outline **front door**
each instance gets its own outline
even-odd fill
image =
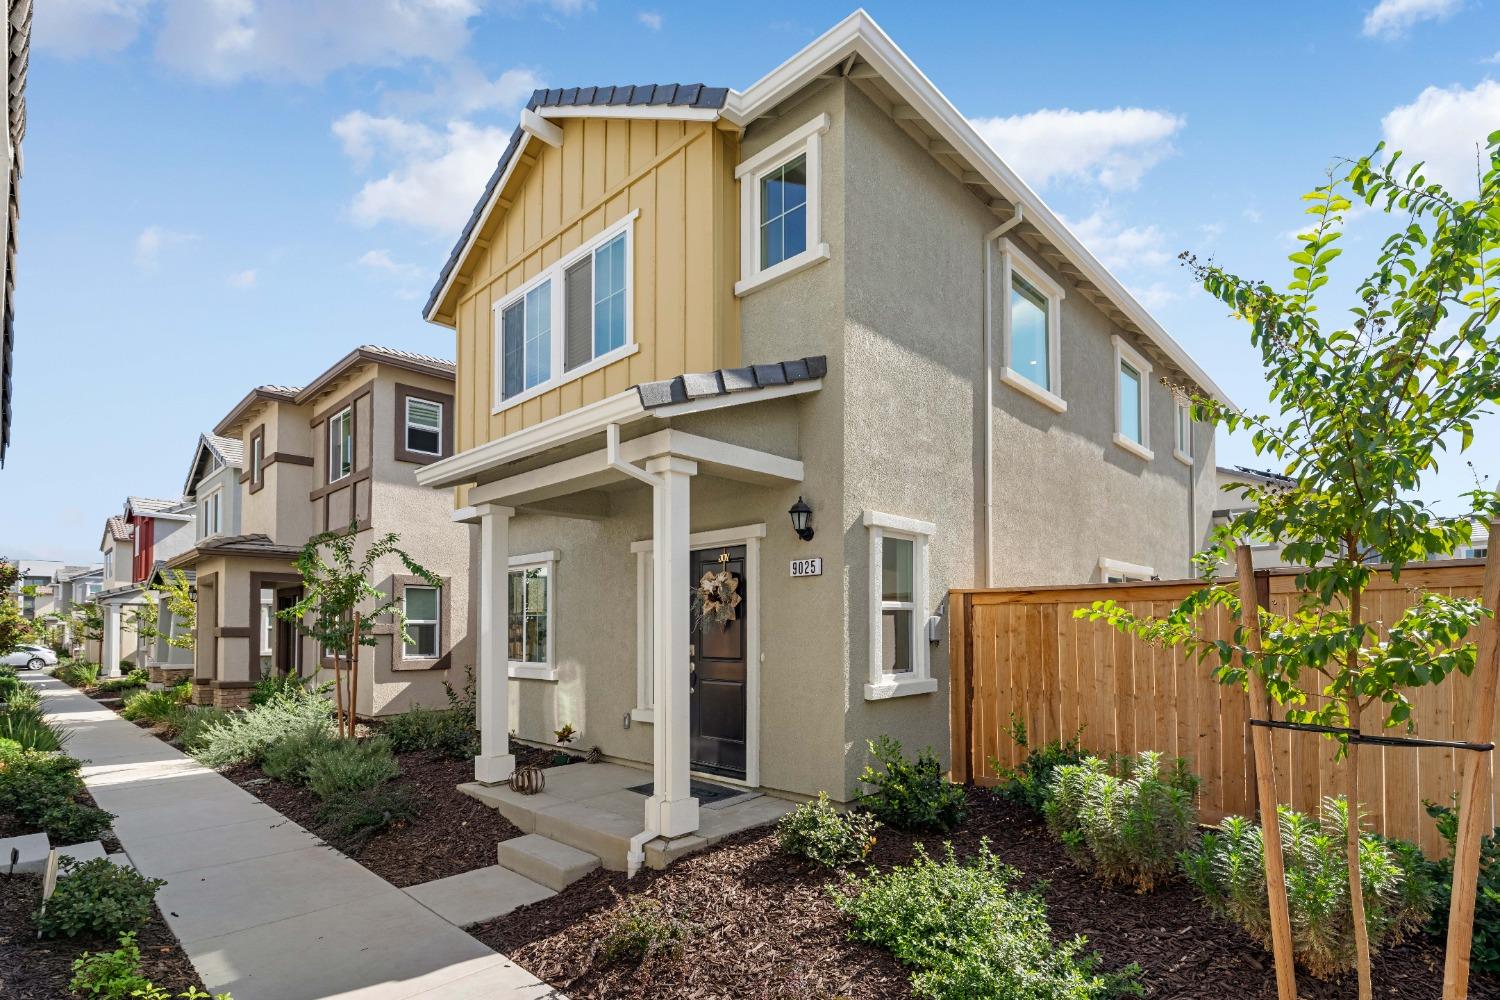
[[[727,572],[738,581],[741,601],[729,622],[698,621],[698,611],[693,611],[690,718],[691,730],[691,757],[693,770],[743,779],[746,774],[747,704],[747,617],[749,596],[746,578],[746,550],[744,545],[691,552],[691,580],[695,590],[705,573]]]
[[[279,614],[295,606],[302,596],[301,587],[276,590],[273,605],[277,615],[274,624],[275,633],[273,650],[274,672],[279,676],[294,673],[300,674],[300,642],[296,623],[282,618]]]

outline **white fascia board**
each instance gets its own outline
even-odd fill
[[[448,276],[439,295],[434,299],[432,309],[423,317],[429,322],[446,327],[450,325],[437,320],[438,310],[456,282],[464,260],[470,253],[494,210],[496,204],[511,177],[522,160],[527,146],[533,136],[523,130],[519,143],[503,174],[497,183],[491,195]]]
[[[853,54],[870,64],[883,79],[980,174],[1010,201],[1022,206],[1027,220],[1076,264],[1166,355],[1209,395],[1228,406],[1234,405],[1227,395],[1095,256],[1088,250],[1045,203],[978,134],[963,115],[864,10],[857,10],[743,92],[730,91],[722,116],[742,128]]]
[[[610,423],[627,423],[647,415],[640,405],[639,393],[632,388],[605,399],[551,418],[533,426],[422,467],[416,471],[415,478],[420,485],[432,488],[445,488],[468,482],[487,469],[512,462],[531,454],[597,433]]]
[[[520,126],[525,133],[542,141],[555,148],[560,148],[564,138],[562,128],[546,120],[530,108],[521,110]]]
[[[579,118],[600,118],[699,121],[717,121],[721,116],[719,109],[699,107],[676,107],[664,105],[596,105],[545,106],[534,113],[544,119]]]

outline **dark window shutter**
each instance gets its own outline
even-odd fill
[[[564,369],[571,370],[592,360],[593,335],[592,324],[593,314],[592,255],[588,255],[568,267],[565,273],[565,313],[564,322],[565,350]]]
[[[520,393],[523,387],[524,317],[524,300],[505,309],[502,315],[502,399],[508,399]]]

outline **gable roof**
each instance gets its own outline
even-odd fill
[[[128,523],[122,515],[112,515],[107,518],[105,529],[105,537],[118,542],[127,542],[133,540],[133,526]]]
[[[214,428],[214,435],[224,435],[258,402],[265,400],[303,404],[312,400],[329,385],[352,368],[362,364],[381,364],[452,381],[456,375],[454,362],[439,357],[375,345],[360,345],[341,358],[303,387],[264,385],[251,390]]]
[[[539,108],[607,109],[663,107],[700,109],[715,113],[723,108],[730,92],[728,88],[706,86],[700,83],[597,86],[535,90],[525,109],[533,113]],[[423,316],[432,321],[435,308],[446,290],[472,239],[490,212],[492,201],[529,135],[523,125],[518,125],[445,263],[423,309]]]
[[[196,485],[207,473],[207,460],[210,456],[222,466],[233,468],[242,468],[244,463],[243,444],[241,440],[209,433],[202,433],[196,446],[183,492],[184,498],[196,496]]]
[[[830,72],[880,91],[881,100],[913,138],[941,159],[970,191],[1007,219],[1015,219],[1053,251],[1043,254],[1118,326],[1141,340],[1146,352],[1184,375],[1212,397],[1232,406],[1228,396],[1024,181],[1004,161],[945,96],[862,8],[854,12],[744,91],[728,90],[715,117],[741,127],[749,125]],[[449,292],[459,266],[495,205],[505,177],[529,139],[526,115],[543,108],[542,118],[563,115],[534,97],[442,272],[423,312],[427,321],[438,322],[436,310]],[[589,113],[606,116],[619,114],[611,105],[587,105]],[[576,116],[582,109],[575,97],[564,113]],[[569,94],[573,91],[538,91],[543,95]]]

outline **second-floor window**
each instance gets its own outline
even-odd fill
[[[1194,458],[1193,445],[1193,425],[1191,404],[1178,400],[1176,407],[1176,437],[1174,451],[1175,457],[1186,464],[1192,465]]]
[[[351,474],[353,467],[353,414],[352,407],[347,407],[329,419],[329,447],[328,476],[329,482],[339,481]]]
[[[1148,461],[1154,458],[1149,439],[1149,385],[1151,369],[1150,363],[1119,336],[1115,334],[1116,408],[1116,426],[1113,438],[1115,443],[1133,454]]]
[[[412,452],[430,455],[440,455],[442,451],[442,431],[443,403],[407,396],[405,420],[405,450]]]
[[[999,241],[1000,264],[998,313],[1000,330],[1001,381],[1031,397],[1056,412],[1064,412],[1067,407],[1061,388],[1061,307],[1065,290],[1011,241],[1003,239]]]
[[[263,452],[263,437],[258,434],[251,438],[250,475],[252,484],[258,487],[261,481]]]
[[[742,294],[829,257],[829,246],[822,241],[820,210],[821,138],[831,126],[831,116],[822,113],[737,165],[735,173],[741,191],[741,279],[736,285],[736,294]]]
[[[201,501],[202,533],[204,537],[221,533],[221,512],[222,492],[217,490]]]
[[[631,227],[637,213],[633,212],[587,244],[570,253],[497,304],[495,311],[495,337],[494,410],[511,406],[635,351],[631,330]]]

